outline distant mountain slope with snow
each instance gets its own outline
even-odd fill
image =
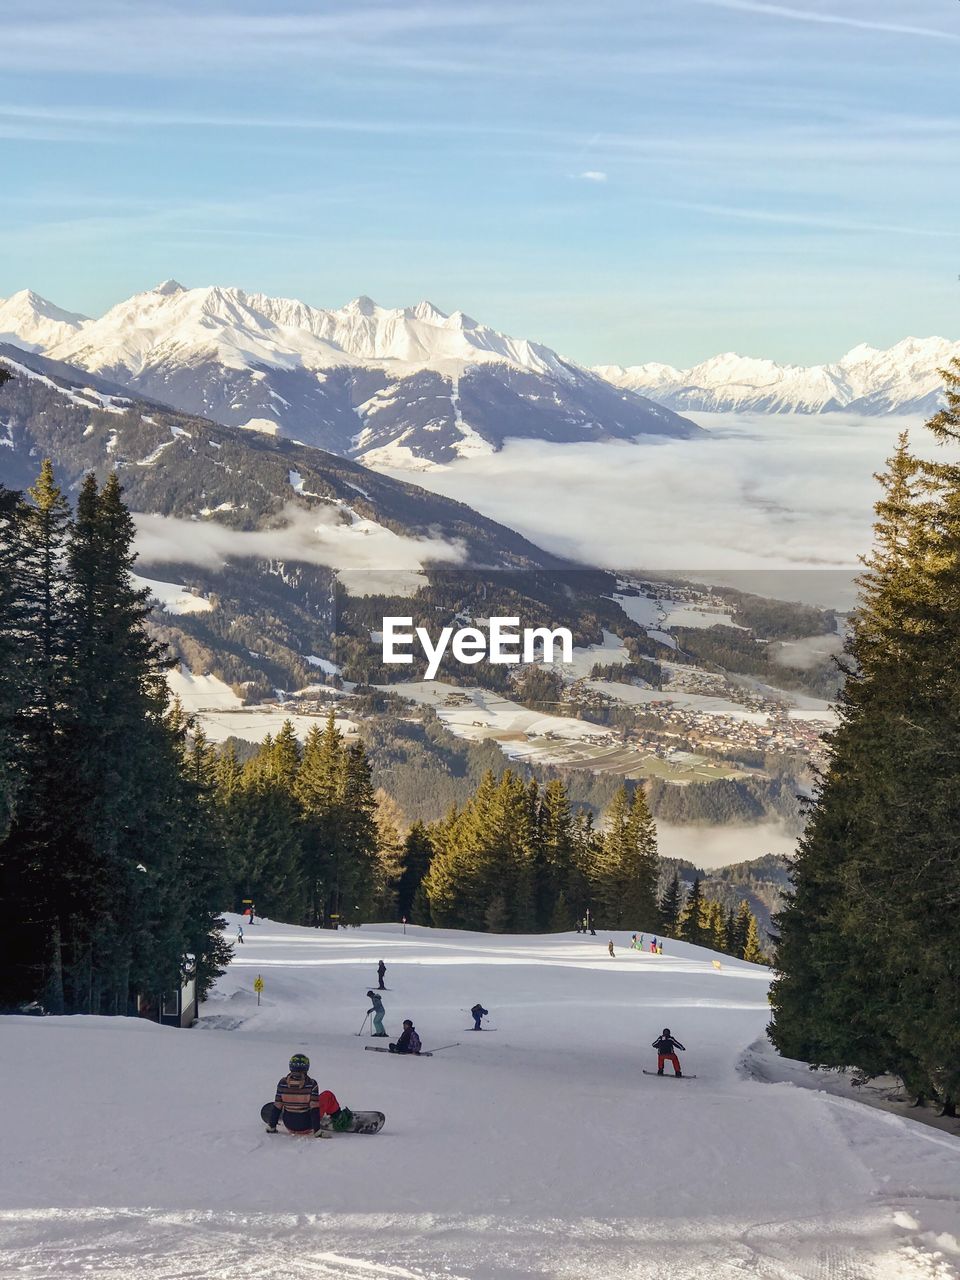
[[[813,366],[785,365],[730,353],[720,354],[687,370],[653,362],[624,368],[618,365],[595,366],[594,371],[619,388],[639,392],[678,411],[733,411],[818,413],[842,410],[855,414],[930,413],[937,409],[942,381],[938,371],[960,354],[960,343],[940,337],[921,339],[910,337],[883,351],[866,345],[857,346],[834,363]]]
[[[220,286],[189,289],[168,281],[118,304],[97,320],[71,315],[32,295],[17,295],[0,306],[0,330],[11,342],[103,376],[182,411],[230,425],[280,435],[364,461],[417,468],[498,450],[509,437],[540,439],[557,443],[695,436],[696,425],[629,389],[621,389],[539,344],[503,334],[459,312],[448,316],[427,301],[410,308],[386,309],[363,296],[334,311]]]

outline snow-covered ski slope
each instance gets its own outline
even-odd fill
[[[478,1280],[547,1276],[618,1280],[948,1280],[960,1261],[960,1140],[858,1104],[744,1076],[739,1060],[767,1022],[767,970],[730,960],[672,941],[661,958],[627,950],[628,934],[597,936],[507,937],[385,926],[323,933],[265,922],[254,924],[204,1011],[202,1027],[186,1032],[121,1018],[0,1019],[0,1080],[6,1102],[0,1164],[0,1276],[202,1280],[370,1280],[381,1277],[467,1277]],[[378,1136],[342,1135],[323,1143],[267,1135],[258,1114],[294,1050],[309,1053],[316,1078],[350,1106],[385,1110],[387,1126]],[[386,1026],[396,1036],[403,1016],[413,1018],[427,1048],[461,1042],[426,1061],[365,1053],[359,1030],[379,958],[387,963]],[[688,1047],[683,1062],[698,1080],[648,1079],[640,1070],[656,1066],[650,1043],[665,1025]],[[479,999],[490,1011],[496,1034],[467,1032],[469,1007]],[[258,973],[265,983],[261,1008],[252,989]]]

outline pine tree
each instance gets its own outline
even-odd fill
[[[19,527],[22,516],[20,495],[0,486],[0,842],[6,837],[13,819],[16,796],[20,781],[18,740],[16,727],[17,713],[22,701],[21,678],[21,651],[15,626],[17,610],[16,573],[19,556]],[[6,372],[0,367],[0,386]]]
[[[13,508],[5,531],[12,576],[7,582],[7,637],[15,647],[16,684],[14,717],[10,727],[15,741],[19,802],[10,822],[0,857],[0,898],[6,910],[10,962],[0,968],[0,999],[11,1004],[40,997],[53,1012],[64,1011],[60,925],[66,898],[64,859],[72,857],[71,847],[59,851],[58,811],[62,784],[61,740],[67,715],[66,696],[68,685],[68,585],[65,574],[70,509],[55,482],[51,461],[44,459],[37,482],[29,489],[26,502]]]
[[[376,919],[392,921],[398,918],[397,905],[399,887],[404,867],[405,846],[401,832],[405,824],[404,816],[396,802],[383,788],[378,788],[375,793],[376,857],[373,899],[373,912]]]
[[[345,750],[343,740],[331,711],[322,733],[317,727],[312,728],[306,740],[294,790],[303,815],[303,873],[308,895],[308,914],[312,923],[318,924],[340,914],[339,869],[343,852],[342,839],[337,820]]]
[[[905,803],[904,782],[916,773],[908,767],[916,753],[918,698],[926,683],[917,666],[927,645],[930,594],[927,570],[932,535],[931,492],[903,436],[881,480],[873,549],[860,580],[861,593],[846,645],[847,678],[838,701],[839,726],[829,738],[831,758],[818,787],[812,817],[799,844],[792,897],[778,919],[777,978],[773,984],[771,1038],[784,1054],[824,1065],[856,1066],[870,1074],[898,1070],[900,1055],[891,1035],[890,1019],[902,976],[895,970],[911,963],[907,950],[875,938],[877,904],[872,887],[886,877],[892,858],[902,867],[902,840],[917,838],[916,821],[926,811]],[[858,976],[867,971],[875,976],[867,993]],[[902,829],[906,816],[914,836]]]
[[[748,903],[745,899],[740,902],[733,924],[731,947],[732,954],[742,958],[747,944],[750,920],[753,916]]]
[[[337,859],[334,871],[334,889],[342,923],[360,924],[370,913],[375,887],[377,844],[376,802],[369,763],[362,742],[354,742],[347,750],[342,762],[336,819],[338,828]]]
[[[573,819],[566,788],[561,780],[553,779],[548,782],[543,790],[538,813],[538,847],[537,926],[559,932],[572,926],[572,912],[567,903],[574,876],[577,850]],[[558,909],[559,899],[563,899],[562,909]]]
[[[747,938],[743,953],[743,959],[751,963],[760,964],[765,964],[766,960],[761,943],[756,919],[751,913],[748,926]]]
[[[722,953],[726,952],[726,918],[721,905],[717,900],[708,900],[705,905],[705,924],[706,944],[712,949]]]
[[[684,891],[681,884],[678,870],[675,870],[672,877],[659,902],[659,911],[663,930],[668,937],[676,937],[684,902]]]
[[[700,879],[696,876],[689,892],[678,926],[678,938],[697,945],[707,945],[708,937],[705,922],[705,908]]]
[[[608,927],[632,927],[645,930],[659,929],[660,919],[656,896],[659,872],[655,825],[649,811],[642,788],[636,787],[632,793],[624,786],[619,789],[606,815],[602,845],[594,872],[594,896],[598,906],[598,923]]]
[[[414,907],[422,882],[428,871],[433,854],[433,847],[430,835],[425,825],[419,821],[412,825],[405,838],[402,859],[402,869],[398,887],[397,910],[401,917],[419,924],[429,924],[429,916],[421,917]]]

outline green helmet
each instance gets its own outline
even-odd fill
[[[291,1073],[306,1073],[310,1067],[310,1062],[308,1056],[298,1053],[292,1056],[289,1063],[289,1069]]]

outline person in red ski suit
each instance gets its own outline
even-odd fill
[[[652,1045],[658,1052],[658,1075],[662,1075],[664,1071],[664,1064],[668,1061],[673,1065],[675,1076],[683,1076],[676,1050],[685,1051],[685,1046],[671,1036],[670,1028],[664,1028],[662,1034]]]

